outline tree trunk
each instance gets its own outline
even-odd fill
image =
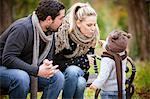
[[[131,51],[130,52],[132,56],[135,55],[133,56],[137,56],[141,59],[139,60],[146,60],[150,58],[150,43],[149,45],[150,41],[150,23],[148,19],[149,18],[148,15],[149,11],[147,11],[147,10],[149,6],[147,6],[148,4],[149,3],[145,1],[147,0],[128,0],[128,6],[129,22],[129,31],[132,35],[132,44],[134,44],[130,46]]]
[[[0,15],[1,13],[0,18],[0,36],[4,30],[10,25],[13,19],[12,16],[12,4],[13,0],[0,0]]]

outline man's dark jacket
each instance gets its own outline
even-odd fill
[[[39,67],[38,67],[40,64],[37,66],[31,66],[32,62],[33,52],[33,37],[34,35],[33,28],[31,20],[31,16],[29,16],[18,20],[11,25],[1,36],[0,39],[0,66],[6,66],[7,68],[11,68],[20,69],[25,71],[31,75],[36,76],[37,76],[38,71]],[[40,54],[42,53],[44,49],[46,44],[44,42],[40,40],[40,46],[39,50]],[[50,53],[49,53],[47,57],[50,61],[52,58],[54,47],[54,42],[53,42]]]

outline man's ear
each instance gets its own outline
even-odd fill
[[[51,16],[47,16],[46,19],[46,20],[50,25],[53,21]]]
[[[77,27],[81,28],[79,27],[81,27],[81,22],[82,21],[78,20],[76,22]]]

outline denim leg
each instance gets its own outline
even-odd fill
[[[63,87],[64,83],[64,74],[63,76],[62,72],[58,71],[54,76],[48,79],[47,78],[39,77],[38,80],[38,85],[39,89],[42,89],[43,91],[42,99],[57,99],[57,97],[58,97],[60,92]]]
[[[84,88],[82,89],[81,87],[85,85],[83,84],[84,80],[82,83],[79,77],[83,76],[84,74],[84,73],[81,68],[80,68],[76,66],[72,65],[73,66],[70,66],[66,69],[64,73],[65,77],[65,82],[62,96],[63,98],[64,99],[72,99],[74,97],[79,97],[77,98],[82,99],[83,95],[82,96],[83,92]],[[76,95],[81,95],[81,96],[74,96]],[[78,82],[79,79],[79,84]],[[86,82],[85,83],[86,85]]]
[[[29,76],[25,71],[17,69],[8,69],[5,67],[0,67],[0,88],[8,89],[9,97],[11,99],[18,99],[18,98],[22,99],[26,99],[27,95],[29,91],[29,88],[30,80]]]
[[[101,94],[101,99],[118,99],[118,91],[105,91],[101,90],[100,96]],[[122,99],[126,99],[126,94],[124,90],[123,92]]]
[[[84,77],[80,76],[78,79],[77,87],[75,92],[74,99],[83,99],[84,97],[84,93],[86,86],[86,81]]]

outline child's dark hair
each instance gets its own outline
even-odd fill
[[[59,11],[65,9],[65,6],[60,2],[56,0],[41,0],[36,10],[36,14],[39,20],[45,21],[43,20],[45,20],[47,16],[51,16],[53,20],[59,15]]]

